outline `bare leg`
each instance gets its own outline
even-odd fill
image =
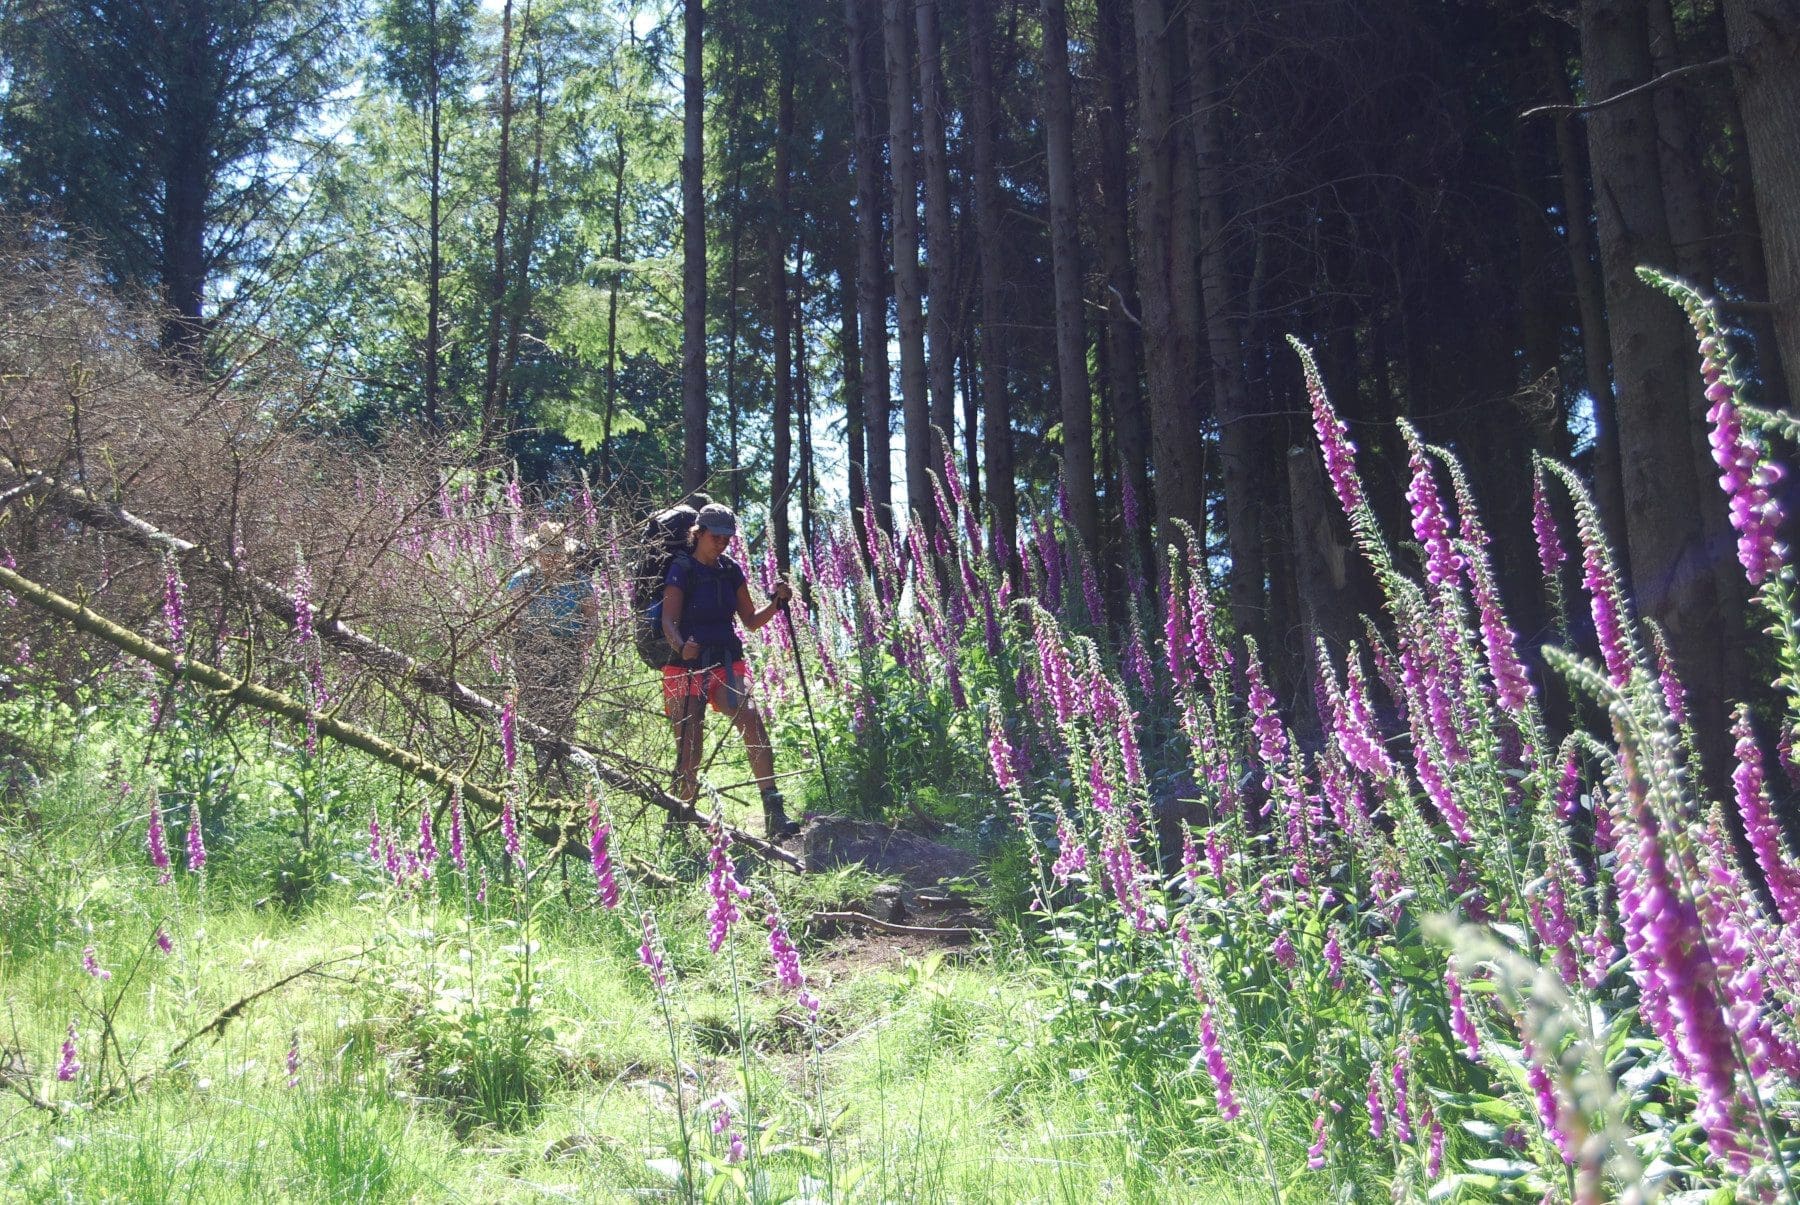
[[[698,793],[698,772],[704,745],[704,726],[705,700],[701,695],[686,695],[674,703],[670,712],[674,724],[678,751],[675,781],[675,794],[687,807],[690,817],[693,813]]]
[[[759,788],[765,792],[774,789],[774,763],[772,746],[764,719],[756,705],[747,703],[738,708],[733,720],[745,743],[751,770]]]

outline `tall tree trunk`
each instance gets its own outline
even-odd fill
[[[441,212],[443,139],[442,130],[440,31],[437,0],[427,0],[427,19],[430,25],[430,46],[426,85],[429,132],[427,323],[425,346],[423,418],[427,428],[441,430],[440,396],[442,258],[441,253],[442,221]]]
[[[681,166],[683,217],[683,333],[682,337],[683,455],[683,487],[690,492],[704,488],[708,477],[708,411],[706,345],[706,268],[704,182],[703,0],[684,0],[685,26],[683,104],[684,108],[684,148]]]
[[[624,277],[623,267],[624,235],[623,210],[627,160],[624,131],[622,122],[614,128],[616,167],[613,195],[613,238],[611,252],[613,263],[608,301],[605,387],[601,448],[601,474],[603,480],[610,480],[611,472],[610,464],[612,428],[617,398],[617,346],[619,295],[622,289]]]
[[[1800,0],[1723,0],[1729,48],[1736,60],[1733,77],[1749,153],[1770,300],[1774,305],[1774,326],[1783,376],[1790,382],[1800,379],[1800,202],[1800,154],[1795,153],[1800,144]]]
[[[857,303],[859,286],[856,249],[852,243],[841,243],[838,276],[838,297],[840,316],[840,349],[842,360],[842,403],[845,409],[846,441],[848,445],[847,484],[851,515],[856,516],[867,504],[867,428],[862,377],[860,337]]]
[[[963,415],[963,450],[964,486],[967,504],[975,515],[981,515],[983,494],[979,469],[979,414],[978,369],[976,347],[976,304],[972,298],[964,305],[959,343],[964,352],[960,360]]]
[[[867,429],[868,498],[882,527],[892,533],[891,406],[888,353],[887,278],[883,248],[883,176],[875,90],[872,77],[873,63],[883,61],[870,45],[878,20],[878,0],[846,0],[848,57],[856,144],[855,194],[856,214],[856,282],[862,358],[860,375]]]
[[[533,124],[531,165],[526,177],[526,199],[522,231],[515,248],[516,261],[508,293],[507,326],[502,365],[500,394],[504,413],[510,405],[517,372],[521,338],[531,303],[531,269],[540,211],[540,197],[544,166],[543,152],[545,71],[541,38],[531,24],[531,6],[528,0],[524,12],[522,40],[530,39],[536,51],[532,106]],[[510,414],[504,422],[508,431],[513,426]]]
[[[1123,495],[1128,492],[1139,517],[1151,502],[1148,471],[1149,449],[1144,401],[1139,378],[1142,354],[1137,315],[1139,304],[1132,270],[1129,202],[1127,88],[1124,42],[1130,21],[1125,0],[1101,0],[1097,7],[1096,60],[1103,91],[1097,114],[1101,207],[1094,220],[1106,287],[1106,396],[1114,428],[1121,494],[1121,517],[1127,518]],[[1128,548],[1134,549],[1140,574],[1154,561],[1150,525],[1141,518],[1123,532]]]
[[[1592,222],[1586,155],[1574,116],[1558,116],[1556,120],[1556,143],[1563,198],[1564,223],[1581,330],[1586,390],[1594,408],[1594,480],[1597,503],[1610,532],[1623,532],[1625,514],[1616,401],[1611,381],[1611,343],[1599,257]],[[1553,104],[1570,105],[1572,100],[1560,23],[1544,22],[1537,45],[1541,75]],[[1616,550],[1628,566],[1628,550],[1621,546]]]
[[[794,65],[791,37],[781,46],[774,151],[773,206],[768,235],[769,312],[771,317],[774,364],[773,433],[773,459],[770,489],[771,533],[778,569],[785,574],[790,564],[790,496],[792,436],[793,369],[786,259],[789,250],[788,223],[789,183],[794,122]]]
[[[161,327],[161,345],[191,371],[200,367],[206,262],[206,210],[213,183],[212,148],[214,117],[207,110],[206,89],[197,83],[194,87],[175,90],[165,101],[169,127],[163,140],[161,231],[159,273],[163,300],[169,315]],[[196,23],[182,30],[180,71],[191,76],[208,60],[203,27]]]
[[[1061,477],[1071,523],[1089,555],[1098,555],[1098,526],[1091,396],[1088,382],[1079,216],[1074,175],[1073,121],[1067,23],[1063,0],[1043,0],[1043,69],[1045,76],[1045,129],[1057,359],[1063,441]]]
[[[512,115],[511,57],[512,51],[512,0],[504,0],[500,54],[499,140],[493,256],[480,439],[480,447],[483,458],[495,453],[503,440],[501,387],[502,333],[507,287],[506,233],[512,172],[510,143]]]
[[[813,397],[811,365],[807,350],[804,298],[806,274],[804,241],[796,249],[796,269],[792,301],[793,360],[795,379],[794,395],[798,433],[799,466],[798,471],[802,550],[808,556],[816,546],[816,487],[814,449],[812,438]]]
[[[1684,277],[1709,290],[1716,276],[1715,233],[1702,174],[1702,138],[1697,129],[1695,99],[1685,80],[1676,79],[1652,92],[1656,121],[1660,174],[1676,270]],[[1722,642],[1725,659],[1722,670],[1728,696],[1742,698],[1752,679],[1744,635],[1749,596],[1747,582],[1733,556],[1716,555],[1711,558],[1722,631],[1729,634]],[[1706,487],[1710,481],[1712,464],[1703,383],[1697,373],[1688,373],[1685,412],[1691,459],[1696,466],[1697,484],[1706,503],[1700,510],[1705,547],[1716,550],[1731,549],[1734,539],[1724,499]],[[1679,44],[1671,0],[1647,0],[1652,74],[1658,77],[1677,70],[1692,58]]]
[[[930,531],[936,520],[929,478],[932,448],[919,268],[918,172],[914,143],[911,57],[907,19],[913,0],[883,0],[883,25],[889,117],[889,157],[893,180],[893,227],[894,289],[898,314],[908,504]]]
[[[1187,202],[1177,197],[1177,153],[1186,133],[1175,125],[1167,7],[1164,0],[1135,0],[1134,9],[1139,92],[1138,282],[1150,404],[1160,560],[1163,547],[1179,538],[1174,522],[1181,519],[1204,536],[1203,456],[1194,401],[1192,364],[1187,352],[1188,332],[1181,328],[1177,291],[1193,273],[1191,258],[1177,259],[1192,243],[1177,227],[1187,223]]]
[[[1631,576],[1642,610],[1665,626],[1680,674],[1691,690],[1706,766],[1716,777],[1729,762],[1718,601],[1704,545],[1696,469],[1686,427],[1686,382],[1693,374],[1691,340],[1679,308],[1635,278],[1637,265],[1671,266],[1672,255],[1660,182],[1652,97],[1645,94],[1593,110],[1587,117],[1615,379]],[[1643,6],[1626,0],[1583,0],[1581,11],[1582,56],[1591,101],[1606,100],[1648,80],[1651,68]]]
[[[932,454],[933,470],[943,472],[949,450],[944,441],[953,439],[956,344],[956,237],[951,224],[951,203],[944,116],[945,102],[937,0],[915,0],[921,121],[926,211],[927,288],[930,302],[927,312],[929,408],[932,426],[943,438],[934,440]]]
[[[1260,439],[1251,411],[1245,371],[1240,289],[1231,270],[1225,204],[1231,188],[1229,167],[1225,160],[1223,129],[1228,110],[1220,91],[1216,45],[1211,36],[1217,21],[1213,0],[1196,0],[1186,23],[1189,70],[1194,95],[1191,123],[1196,170],[1201,295],[1220,434],[1227,540],[1231,558],[1229,597],[1236,631],[1255,637],[1261,647],[1269,647],[1261,531],[1256,512],[1267,503],[1263,486],[1272,466],[1259,463]]]
[[[1018,518],[1013,468],[1006,321],[1001,195],[995,158],[996,111],[993,63],[994,27],[991,0],[969,0],[972,123],[968,133],[972,179],[972,204],[976,225],[979,265],[981,388],[985,419],[984,442],[987,488],[998,554],[1017,576],[1011,561]]]

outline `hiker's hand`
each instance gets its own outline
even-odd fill
[[[775,602],[780,605],[785,605],[793,598],[793,590],[789,583],[784,580],[780,580],[775,583],[772,591],[772,595]]]
[[[692,661],[698,659],[701,651],[701,646],[697,641],[690,638],[682,645],[681,656],[684,661]]]

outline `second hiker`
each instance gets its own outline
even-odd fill
[[[706,704],[732,720],[744,739],[752,773],[761,791],[766,833],[771,840],[791,835],[799,828],[786,817],[783,798],[774,785],[773,750],[763,716],[748,696],[749,673],[736,621],[752,632],[767,624],[793,595],[785,580],[775,583],[772,601],[758,609],[751,596],[744,571],[725,551],[737,530],[737,518],[731,508],[712,502],[701,508],[690,531],[687,553],[675,557],[667,572],[662,601],[662,634],[676,656],[663,669],[665,713],[675,726],[678,750],[675,793],[691,809],[698,793],[698,773],[703,744],[703,721]]]

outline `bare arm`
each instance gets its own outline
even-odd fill
[[[747,584],[740,585],[737,594],[737,604],[738,616],[748,631],[755,631],[769,622],[777,612],[792,596],[791,588],[786,581],[778,581],[775,585],[771,601],[759,611],[755,606]]]
[[[678,651],[684,660],[693,660],[699,655],[699,645],[690,639],[684,643],[679,633],[679,624],[685,601],[684,592],[680,587],[668,585],[664,587],[662,619],[664,638],[672,648]],[[691,657],[688,652],[690,646],[694,651]]]

